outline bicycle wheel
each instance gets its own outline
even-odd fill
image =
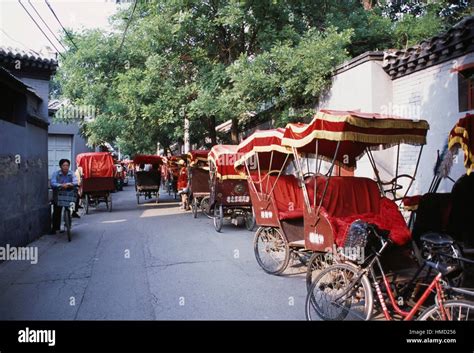
[[[306,279],[307,291],[309,291],[313,282],[316,277],[321,271],[334,264],[333,257],[331,254],[320,252],[314,252],[311,257],[307,266]]]
[[[443,313],[440,307],[436,304],[428,308],[420,314],[417,320],[426,321],[470,321],[474,320],[474,303],[466,301],[460,300],[449,300],[444,302],[443,306],[446,319],[443,318]]]
[[[279,229],[271,227],[260,227],[255,234],[254,243],[254,251],[257,262],[264,271],[270,274],[277,275],[284,272],[288,265],[290,257],[290,251],[287,239],[281,232]]]
[[[64,208],[63,213],[64,211],[64,223],[66,230],[65,228],[67,235],[69,243],[71,240],[71,214],[69,210],[70,209]]]
[[[372,314],[373,306],[373,295],[368,277],[365,275],[360,276],[360,271],[354,265],[344,264],[335,264],[325,269],[315,278],[307,295],[305,303],[305,311],[307,320],[312,320],[316,318],[328,321],[341,320],[369,320]]]

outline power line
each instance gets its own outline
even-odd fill
[[[46,34],[33,17],[26,8],[21,2],[21,0],[18,0],[18,2],[23,8],[28,15],[38,28],[49,42],[54,48],[59,55],[64,58],[64,57],[54,44]]]
[[[138,1],[136,0],[134,2],[134,3],[130,17],[129,17],[124,30],[120,44],[118,49],[115,55],[115,59],[114,64],[112,70],[112,75],[115,71],[115,70],[119,56],[122,50],[126,35],[127,32],[130,24],[131,22],[137,6]]]
[[[19,44],[26,49],[31,51],[35,53],[36,55],[40,56],[40,54],[36,51],[28,47],[28,46],[21,42],[15,39],[8,34],[4,29],[0,28],[0,32],[1,30],[6,36],[7,37],[11,40]]]
[[[64,49],[64,50],[68,50],[66,48],[57,37],[55,34],[44,20],[37,10],[31,2],[31,0],[28,0],[29,5],[31,6],[37,15],[50,32],[57,41]]]
[[[136,0],[135,0],[131,15],[130,16],[127,23],[123,33],[122,39],[117,53],[118,54],[121,52],[125,39],[126,34],[128,29],[131,22],[137,6],[138,1]]]
[[[74,41],[72,37],[62,24],[52,7],[47,0],[45,0],[45,2],[52,13],[64,31],[66,35],[71,42],[74,46],[77,50],[78,48]]]

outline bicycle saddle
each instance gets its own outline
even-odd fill
[[[429,243],[436,246],[450,245],[454,243],[454,242],[453,238],[446,234],[440,233],[436,233],[430,232],[432,233],[427,233],[422,235],[420,238],[421,241]]]

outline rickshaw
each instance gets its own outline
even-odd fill
[[[238,158],[237,151],[238,145],[214,145],[208,155],[210,174],[210,204],[214,215],[213,220],[216,231],[220,233],[225,218],[230,219],[232,224],[238,225],[240,220],[244,220],[246,228],[250,231],[254,228],[255,224],[246,176],[239,173],[234,169],[234,164]]]
[[[389,282],[379,259],[381,254],[391,249],[399,249],[416,237],[416,229],[410,230],[393,201],[383,196],[378,199],[379,210],[347,217],[334,219],[334,214],[321,212],[320,216],[326,220],[331,229],[318,228],[318,224],[314,225],[315,240],[320,234],[323,242],[328,236],[340,247],[345,248],[357,245],[365,250],[365,257],[354,267],[354,261],[336,264],[325,269],[318,274],[308,291],[306,302],[306,317],[311,318],[311,311],[315,310],[318,317],[328,320],[352,319],[349,314],[359,313],[355,318],[370,319],[374,300],[372,290],[373,286],[380,300],[385,318],[391,319],[390,313],[387,309],[380,287],[385,286],[389,301],[395,312],[406,320],[413,318],[419,307],[436,287],[437,294],[434,306],[419,315],[420,319],[439,319],[443,316],[429,316],[433,314],[443,314],[443,304],[446,308],[457,307],[461,318],[461,307],[467,310],[463,317],[468,317],[469,312],[474,307],[472,303],[458,300],[460,295],[472,295],[472,291],[458,288],[460,270],[459,261],[467,261],[449,250],[454,243],[446,234],[430,232],[421,232],[422,247],[421,251],[426,255],[421,260],[409,282],[405,284],[398,281]],[[321,122],[307,127],[291,127],[284,132],[292,141],[285,142],[296,148],[305,148],[303,141],[310,144],[312,139],[320,137],[327,140],[329,135],[337,144],[335,151],[345,144],[376,143],[389,144],[389,129],[399,129],[397,140],[403,136],[403,142],[422,146],[421,137],[426,136],[427,123],[423,121],[415,121],[411,123],[397,119],[392,128],[390,122],[358,121],[352,117],[361,113],[351,113],[349,119],[342,117],[343,113],[333,111],[320,113]],[[450,133],[449,148],[459,145],[466,151],[465,128],[455,129]],[[371,135],[376,124],[385,130],[377,133],[377,140],[372,140]],[[338,126],[324,123],[346,121],[352,126]],[[421,207],[424,201],[431,208],[440,204],[432,204],[431,200],[422,198],[419,205]],[[358,190],[357,196],[359,204],[368,198]],[[440,216],[432,215],[428,222],[438,223]],[[399,299],[403,304],[409,298],[408,310],[403,310]],[[372,240],[380,243],[378,247],[365,245]],[[469,231],[467,224],[469,220],[464,217],[464,230]],[[419,283],[419,276],[424,272],[425,281]],[[434,271],[434,277],[429,282],[425,282]],[[397,257],[397,262],[404,262],[405,258]],[[410,132],[403,132],[404,128],[411,128]],[[344,136],[345,131],[356,132]],[[464,121],[459,124],[464,127],[468,124]],[[428,288],[423,292],[419,289],[423,286]],[[446,261],[446,256],[456,261]],[[363,133],[362,127],[367,128],[367,132]],[[336,139],[336,132],[342,136]],[[472,164],[468,160],[467,169]],[[397,247],[387,247],[394,243]],[[394,188],[400,189],[397,182]],[[343,201],[344,209],[348,206]],[[474,188],[471,183],[471,193]],[[446,203],[445,208],[451,208]],[[471,196],[464,196],[466,200]],[[325,134],[328,130],[331,134]]]
[[[201,209],[202,213],[209,217],[210,217],[210,186],[209,171],[208,158],[209,150],[193,150],[188,153],[188,159],[190,186],[190,190],[191,206],[194,218],[197,218],[199,209]]]
[[[135,185],[137,204],[141,203],[140,202],[140,196],[150,197],[155,196],[157,204],[159,201],[159,192],[161,184],[161,172],[160,167],[162,163],[162,158],[157,155],[136,155],[134,158],[134,164],[139,165],[143,165],[148,164],[152,166],[151,170],[147,171],[137,171],[135,175]]]
[[[112,210],[112,198],[111,194],[115,189],[115,184],[114,180],[115,170],[113,159],[109,152],[91,152],[76,155],[76,163],[81,175],[81,180],[79,188],[79,195],[84,206],[85,212],[87,215],[89,212],[90,206],[97,207],[101,202],[105,203],[108,210],[110,213]]]
[[[394,194],[403,187],[398,181],[408,175],[398,175],[388,183],[381,181],[371,150],[385,148],[404,143],[422,146],[425,142],[428,125],[425,121],[416,121],[355,112],[320,111],[310,124],[288,124],[280,142],[293,152],[296,176],[281,173],[272,179],[270,174],[269,182],[274,184],[272,188],[273,210],[263,215],[272,219],[272,223],[256,234],[254,245],[257,261],[267,273],[280,274],[287,268],[291,256],[303,262],[312,254],[308,264],[307,282],[311,284],[312,272],[331,264],[332,258],[325,255],[343,243],[345,232],[352,222],[361,217],[366,217],[384,225],[388,222],[394,226],[393,237],[400,244],[409,240],[409,231],[396,203],[384,195]],[[336,175],[345,170],[354,170],[357,160],[365,153],[369,155],[376,179]],[[304,157],[313,158],[311,169],[308,158],[306,172],[303,165]],[[327,168],[326,174],[322,174],[323,165]]]
[[[284,128],[268,130],[258,130],[240,143],[238,147],[239,160],[234,165],[236,170],[242,175],[246,175],[248,182],[255,220],[258,228],[254,238],[254,250],[257,262],[265,272],[272,274],[278,274],[284,271],[289,260],[289,252],[281,253],[271,243],[271,239],[286,239],[289,249],[300,248],[303,238],[298,230],[301,226],[303,220],[295,216],[295,205],[300,204],[303,196],[296,176],[285,173],[288,165],[294,161],[292,149],[282,146],[281,141],[283,137]],[[283,264],[278,260],[278,255],[284,255]],[[260,256],[263,251],[269,256]],[[271,265],[277,264],[276,269]]]

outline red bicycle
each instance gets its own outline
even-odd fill
[[[386,320],[395,319],[389,310],[374,269],[376,264],[381,276],[389,302],[394,311],[403,320],[407,321],[415,318],[419,320],[436,320],[469,321],[474,319],[474,303],[468,301],[456,299],[446,299],[445,287],[452,291],[473,295],[470,291],[448,287],[442,278],[455,269],[442,264],[426,261],[425,265],[438,272],[421,296],[409,310],[403,310],[398,304],[389,282],[380,262],[380,256],[390,243],[388,232],[380,230],[374,225],[366,224],[366,237],[373,235],[381,241],[381,248],[371,253],[362,266],[357,266],[351,263],[341,263],[330,266],[324,270],[315,278],[307,296],[305,306],[307,319],[319,318],[325,320],[371,320],[374,306],[373,289],[374,289]],[[422,307],[433,292],[435,295],[435,304],[425,309]]]

